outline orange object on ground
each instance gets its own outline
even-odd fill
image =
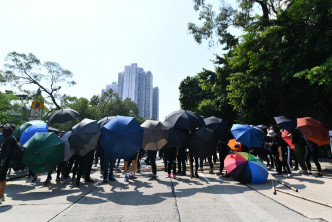
[[[321,122],[310,117],[305,117],[303,118],[297,118],[297,127],[306,138],[320,146],[325,145],[330,143],[329,132],[329,131]]]
[[[228,145],[231,149],[236,151],[237,152],[241,152],[241,143],[236,141],[235,139],[231,139],[231,141],[230,139],[227,145]]]

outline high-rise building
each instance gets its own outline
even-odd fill
[[[152,98],[153,92],[153,76],[151,72],[149,71],[147,71],[145,81],[145,111],[144,118],[148,119],[152,117],[152,102],[153,102]]]
[[[145,72],[143,68],[138,67],[137,63],[134,63],[129,66],[125,66],[125,68],[123,72],[118,73],[118,78],[117,91],[119,95],[122,100],[129,98],[137,104],[139,112],[139,117],[148,119],[152,118],[153,114],[153,74],[149,71]]]
[[[159,120],[159,89],[158,87],[154,87],[153,90],[153,101],[152,118],[155,120]]]

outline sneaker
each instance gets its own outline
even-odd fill
[[[92,178],[89,178],[85,179],[85,182],[88,183],[94,183],[94,180],[90,179]]]
[[[199,178],[198,172],[197,174],[196,172],[194,176],[197,178]]]
[[[5,200],[5,195],[4,195],[0,198],[0,202],[4,202],[6,199]]]
[[[212,168],[211,170],[210,168],[209,173],[212,174],[214,173]]]
[[[124,181],[127,182],[129,182],[129,179],[127,175],[125,175]]]
[[[324,174],[318,173],[313,176],[317,177],[323,177],[323,175]]]
[[[222,175],[222,177],[227,178],[229,177],[229,174],[225,173]]]
[[[167,178],[171,178],[171,174],[167,174],[166,177]]]
[[[135,178],[131,173],[129,176],[129,179],[137,179],[136,175]]]
[[[197,170],[199,171],[203,171],[203,168],[201,167]]]
[[[36,182],[37,178],[38,177],[34,177],[31,182],[33,183]]]
[[[289,178],[293,177],[293,174],[291,173],[287,175],[287,178]]]
[[[43,185],[45,186],[49,184],[50,182],[50,180],[48,178],[44,183]]]
[[[75,187],[79,187],[80,186],[80,182],[78,181],[76,181],[75,186]]]
[[[137,171],[137,173],[141,173],[140,169],[137,169],[136,173]]]
[[[157,179],[156,175],[152,175],[148,180],[152,181],[150,180],[156,180]]]
[[[271,175],[276,176],[282,176],[284,174],[277,172],[279,173],[274,173]]]
[[[115,181],[115,180],[114,176],[109,176],[109,179],[107,180],[111,181]]]
[[[108,183],[106,182],[108,181],[104,179],[102,182],[104,184]]]
[[[176,178],[176,174],[173,174],[173,178],[175,179]]]

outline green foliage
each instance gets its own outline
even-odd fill
[[[63,84],[67,84],[69,86],[76,84],[75,82],[71,80],[73,76],[71,72],[67,69],[63,69],[60,65],[54,62],[46,62],[42,65],[40,61],[36,56],[31,53],[27,55],[23,53],[12,52],[7,55],[4,74],[3,75],[7,82],[13,84],[11,85],[15,87],[22,91],[23,91],[26,85],[34,85],[38,87],[41,92],[46,94],[48,99],[49,97],[53,104],[57,109],[61,108],[58,104],[56,99],[59,98],[59,92]]]
[[[199,17],[202,22],[202,26],[189,24],[188,28],[199,44],[204,40],[213,41],[217,38],[227,51],[225,55],[217,55],[215,63],[218,67],[215,72],[203,72],[192,78],[198,78],[200,88],[213,93],[213,97],[197,98],[183,95],[191,90],[181,92],[180,98],[185,97],[191,98],[192,109],[207,112],[211,109],[220,110],[221,117],[231,113],[229,111],[221,113],[221,106],[230,105],[235,115],[229,115],[235,122],[258,123],[271,123],[275,115],[284,115],[294,119],[300,116],[311,116],[320,120],[332,128],[332,120],[329,113],[332,108],[331,92],[332,82],[332,12],[332,0],[305,0],[271,1],[239,0],[237,8],[224,4],[220,9],[219,13],[213,12],[212,7],[207,5],[204,0],[194,1],[195,10],[201,11]],[[239,28],[244,34],[238,38],[233,36],[230,32],[230,27]],[[191,86],[194,92],[196,92],[196,86]],[[181,104],[185,101],[180,100]]]

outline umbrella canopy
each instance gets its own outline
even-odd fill
[[[141,127],[134,117],[116,116],[114,119],[103,126],[100,138],[100,143],[101,147],[105,150],[106,155],[113,158],[128,159],[132,156],[142,148],[143,137],[144,131],[142,127]]]
[[[23,162],[33,173],[48,172],[54,169],[59,163],[63,161],[64,157],[64,148],[65,144],[56,134],[51,132],[42,133],[37,132],[33,136],[28,142],[24,144],[24,151]]]
[[[206,125],[206,127],[214,131],[217,139],[222,141],[226,141],[233,138],[232,134],[230,132],[231,127],[230,126],[227,122],[219,118],[213,116],[211,117],[205,118],[204,121]]]
[[[236,141],[235,139],[231,139],[231,141],[230,139],[227,145],[231,148],[229,149],[231,149],[237,152],[241,152],[241,143]]]
[[[93,120],[85,118],[79,123],[72,128],[72,132],[71,134],[68,138],[70,145],[72,154],[78,154],[82,157],[95,148],[100,135],[100,130],[99,125],[98,125],[96,120]]]
[[[236,140],[237,141],[243,144],[248,147],[262,147],[262,142],[265,135],[264,131],[252,125],[234,124],[233,125],[231,129],[231,132]]]
[[[73,131],[69,131],[65,133],[60,139],[65,143],[64,154],[64,160],[68,161],[71,157],[73,154],[70,149],[70,144],[68,139],[72,132]]]
[[[277,116],[279,117],[274,117],[275,120],[277,124],[278,125],[282,128],[288,130],[288,131],[292,131],[295,127],[296,129],[296,124],[290,119],[284,116]]]
[[[188,146],[189,150],[191,156],[193,156],[201,158],[205,158],[210,156],[216,153],[217,141],[215,137],[214,131],[205,127],[203,127],[191,134],[191,136],[188,142]]]
[[[321,122],[310,117],[306,117],[302,118],[297,118],[297,127],[306,138],[320,146],[328,144],[330,144],[329,131]]]
[[[19,139],[20,138],[22,133],[29,127],[35,124],[42,123],[44,123],[44,121],[38,120],[31,120],[31,121],[24,123],[17,127],[13,134],[14,138],[15,137],[18,141]]]
[[[141,126],[144,130],[143,143],[143,148],[146,150],[152,150],[159,151],[162,147],[166,145],[168,141],[168,131],[167,127],[163,125],[160,121],[150,120],[146,120],[145,122],[141,124]]]
[[[267,126],[262,124],[258,125],[256,127],[262,130],[266,130],[267,128]]]
[[[203,119],[198,115],[197,115],[191,111],[187,110],[181,110],[173,112],[165,119],[164,124],[175,128],[184,130],[193,131],[200,127],[205,125],[205,123]]]
[[[242,183],[260,184],[266,181],[268,176],[268,171],[265,165],[256,157],[248,153],[244,152],[236,152],[238,153],[234,153],[227,155],[224,161],[224,164],[226,171],[233,179]]]
[[[20,139],[19,141],[21,145],[24,145],[35,133],[40,132],[48,132],[48,124],[45,124],[47,123],[40,121],[42,122],[35,123],[37,124],[32,125],[29,127],[21,134]]]
[[[79,113],[72,109],[69,108],[65,109],[61,109],[56,111],[52,114],[49,116],[48,121],[50,123],[63,123],[74,120],[79,116]]]
[[[168,142],[165,147],[177,147],[184,148],[187,144],[190,137],[189,131],[173,128],[169,128],[168,131]]]
[[[110,117],[105,117],[99,120],[97,123],[100,127],[101,130],[103,126],[110,121],[116,117],[114,116],[108,116]]]

